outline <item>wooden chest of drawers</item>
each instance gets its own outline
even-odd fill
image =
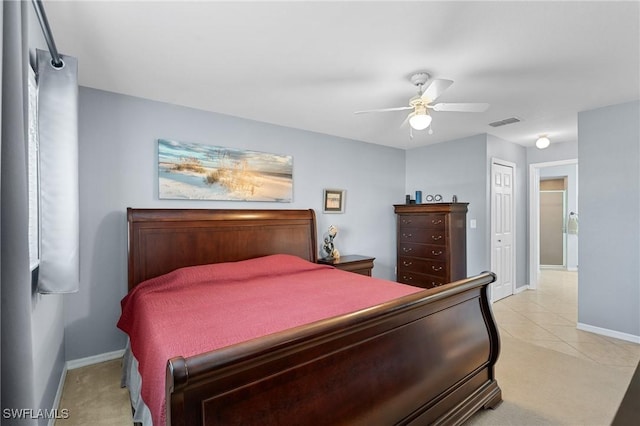
[[[397,216],[397,281],[403,283],[426,288],[432,288],[461,279],[466,278],[466,215],[468,203],[433,203],[425,204],[394,205],[394,209]]]

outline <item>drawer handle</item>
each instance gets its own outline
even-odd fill
[[[432,265],[432,270],[438,272],[436,271],[440,271],[444,268],[441,266],[437,266],[439,267],[433,266]]]
[[[432,239],[435,241],[442,239],[442,235],[432,235]]]
[[[441,255],[443,252],[441,250],[439,251],[432,250],[432,255],[437,256]]]
[[[412,250],[412,248],[410,247],[406,248],[408,247],[403,247],[402,250],[406,253],[411,252]]]
[[[402,236],[406,238],[411,238],[412,236],[412,234],[411,233],[407,234],[403,233]]]
[[[435,225],[440,224],[442,223],[442,219],[434,219],[430,222]]]
[[[412,279],[412,277],[403,276],[403,279],[407,281],[411,281]]]
[[[411,220],[403,219],[402,222],[404,224],[411,224],[412,222]]]
[[[409,267],[407,266],[411,266],[412,264],[412,262],[410,261],[403,261],[403,265]]]

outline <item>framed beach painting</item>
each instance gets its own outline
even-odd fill
[[[183,142],[165,139],[158,139],[158,161],[159,199],[224,200],[247,201],[291,202],[293,194],[293,181],[292,177],[293,161],[292,156],[275,154],[225,147]]]
[[[346,191],[339,189],[323,189],[323,213],[344,213],[345,203],[345,195]]]

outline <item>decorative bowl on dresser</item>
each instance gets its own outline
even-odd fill
[[[466,216],[468,203],[431,203],[429,204],[394,205],[394,210],[397,216],[397,281],[403,283],[426,288],[434,288],[466,277]]]

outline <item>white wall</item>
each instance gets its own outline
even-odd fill
[[[319,238],[331,223],[340,228],[335,243],[342,254],[362,254],[376,257],[373,276],[395,279],[395,218],[392,205],[404,201],[405,152],[401,150],[166,104],[82,87],[80,91],[80,219],[81,281],[79,293],[66,296],[66,358],[71,360],[124,348],[125,337],[115,326],[120,314],[120,300],[127,292],[126,249],[127,245],[126,208],[272,208],[277,209],[314,208],[317,213]],[[158,200],[157,142],[159,138],[293,155],[294,194],[292,203]],[[342,214],[322,214],[322,191],[324,187],[346,189],[346,212]]]
[[[636,101],[578,113],[578,151],[580,164],[579,183],[579,210],[580,214],[578,316],[579,325],[617,332],[640,341],[640,122],[640,101]]]

